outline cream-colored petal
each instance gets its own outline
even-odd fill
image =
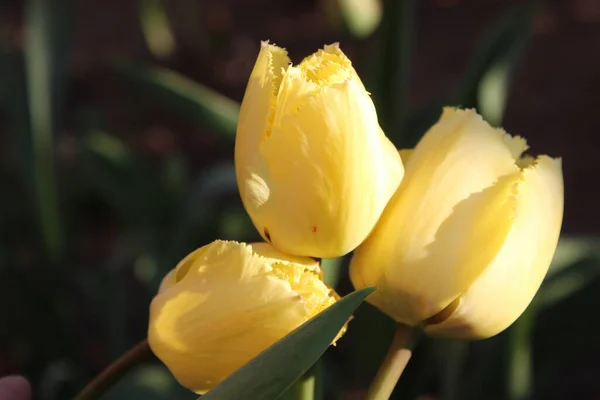
[[[276,79],[278,88],[267,117],[265,117],[266,102],[253,106],[263,112],[242,113],[236,146],[236,171],[242,199],[250,217],[263,238],[287,253],[318,257],[337,257],[354,249],[369,234],[381,212],[402,178],[403,168],[398,154],[379,127],[374,106],[350,62],[337,45],[330,45],[308,57],[296,67],[290,66]],[[248,131],[246,127],[260,124],[246,124],[246,115],[267,120],[267,126]],[[247,92],[244,103],[252,97]]]
[[[365,90],[364,86],[358,75],[354,69],[350,60],[341,50],[338,43],[326,46],[315,53],[307,57],[298,65],[298,69],[302,71],[304,76],[310,81],[329,86],[340,83],[350,78],[361,88]]]
[[[266,275],[249,280],[244,286],[229,282],[215,282],[207,279],[195,278],[185,282],[176,290],[167,291],[158,295],[151,304],[153,319],[148,335],[153,352],[170,368],[173,374],[182,385],[198,393],[207,391],[258,353],[294,329],[306,320],[306,311],[302,302],[287,283]]]
[[[304,89],[301,85],[290,84],[287,97],[279,103],[271,136],[263,142],[260,151],[268,166],[262,176],[269,182],[270,198],[258,209],[248,211],[259,224],[259,231],[269,230],[271,243],[287,253],[320,257],[335,257],[348,253],[361,243],[371,230],[402,178],[403,168],[397,151],[379,128],[376,113],[370,97],[352,80],[323,89],[317,94],[302,97],[300,105],[292,107],[286,102],[299,97],[293,94],[295,88]]]
[[[162,292],[166,290],[172,286],[176,283],[176,270],[174,269],[170,271],[163,278],[159,287],[159,292]]]
[[[552,159],[546,156],[540,156],[534,164],[526,168],[520,174],[522,179],[518,186],[514,219],[503,247],[487,268],[460,298],[460,303],[452,315],[444,322],[426,327],[430,334],[473,339],[490,337],[504,330],[518,318],[529,304],[539,287],[548,269],[556,247],[562,222],[564,194],[561,163],[560,159]]]
[[[264,243],[250,245],[226,241],[216,241],[193,252],[178,264],[151,304],[148,338],[151,349],[167,366],[181,384],[200,394],[209,390],[249,360],[316,314],[336,301],[337,296],[320,279],[321,271],[315,260],[286,255]]]
[[[372,234],[356,251],[351,264],[351,278],[356,287],[377,285],[379,290],[369,297],[369,301],[399,322],[416,325],[441,311],[468,287],[497,252],[507,231],[511,209],[509,200],[510,182],[494,187],[499,178],[518,171],[515,161],[527,147],[522,138],[512,138],[501,130],[492,128],[472,110],[446,109],[439,122],[430,129],[412,152],[405,166],[405,176],[397,192],[390,201]],[[469,248],[478,248],[477,259],[468,255]]]
[[[259,185],[261,180],[253,181],[254,176],[250,167],[257,164],[258,148],[263,137],[268,135],[274,115],[277,95],[284,71],[291,62],[285,50],[262,41],[259,54],[249,80],[241,107],[237,130],[235,147],[236,173],[241,196],[244,201],[254,201],[262,199],[257,197],[246,200],[248,196],[255,194],[252,189],[246,189],[246,185]]]
[[[290,255],[282,252],[268,243],[252,243],[251,245],[254,252],[256,254],[267,259],[271,263],[281,263],[301,265],[308,270],[317,272],[320,271],[319,262],[313,258]]]

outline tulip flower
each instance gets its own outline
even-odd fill
[[[556,247],[562,222],[564,196],[561,160],[542,155],[536,158],[522,155],[527,148],[525,140],[491,127],[474,111],[446,108],[438,123],[428,131],[413,151],[402,152],[406,172],[404,179],[369,238],[357,249],[351,263],[350,276],[355,287],[377,286],[378,290],[367,300],[400,323],[414,326],[421,325],[432,335],[459,338],[487,338],[505,329],[519,317],[533,298],[546,274]]]
[[[254,224],[264,239],[280,250],[289,254],[326,258],[336,257],[350,252],[366,238],[402,179],[403,168],[399,155],[379,126],[373,102],[348,59],[337,45],[330,45],[308,57],[297,66],[292,66],[285,50],[267,43],[263,43],[248,84],[241,108],[235,146],[235,161],[238,186],[243,203]]]
[[[286,335],[316,314],[333,304],[339,297],[322,281],[322,272],[317,262],[312,259],[285,255],[266,243],[248,244],[218,240],[193,252],[180,262],[163,280],[158,293],[151,303],[148,341],[152,350],[163,362],[182,385],[197,393],[205,393],[252,358]]]

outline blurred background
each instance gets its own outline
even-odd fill
[[[563,234],[551,271],[530,308],[511,328],[490,340],[468,343],[427,339],[421,342],[394,396],[403,399],[600,399],[600,282],[599,153],[600,99],[600,0],[503,1],[499,0],[174,0],[37,0],[1,0],[0,5],[0,376],[19,372],[31,380],[37,400],[70,399],[88,380],[146,335],[148,305],[163,275],[189,252],[218,238],[250,241],[259,239],[238,198],[233,165],[233,143],[239,106],[262,39],[286,47],[295,63],[324,45],[338,41],[355,66],[376,104],[382,127],[398,147],[411,147],[439,116],[443,105],[475,107],[493,124],[527,138],[534,152],[563,157],[566,198]],[[349,332],[319,364],[321,399],[361,399],[393,335],[393,323],[365,303],[357,313]],[[157,360],[139,366],[106,395],[106,399],[192,399],[196,396],[179,387]],[[328,280],[342,295],[352,290],[346,274],[347,259],[324,260]]]

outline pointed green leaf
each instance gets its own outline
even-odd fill
[[[267,400],[276,399],[308,370],[321,356],[327,349],[341,328],[367,296],[373,292],[375,288],[364,288],[348,295],[305,323],[247,363],[204,396],[202,400],[249,399],[258,400]]]
[[[463,83],[458,103],[465,107],[476,107],[486,120],[495,125],[500,125],[505,109],[513,70],[529,39],[532,23],[538,9],[538,2],[527,2],[513,7],[499,20],[491,27],[479,44],[473,57],[470,61]]]
[[[193,81],[174,71],[162,68],[135,66],[121,66],[117,69],[142,90],[154,96],[156,100],[162,102],[173,110],[202,128],[211,130],[223,139],[230,143],[234,140],[239,112],[239,104],[225,96],[207,87]]]
[[[27,80],[28,126],[30,130],[33,159],[33,186],[39,214],[42,236],[49,256],[55,261],[61,256],[63,244],[62,232],[54,169],[54,132],[57,128],[62,106],[66,73],[68,32],[64,29],[69,26],[65,17],[69,15],[69,2],[65,0],[43,1],[27,1],[26,11],[25,68]]]
[[[548,273],[536,297],[541,307],[552,307],[563,301],[591,284],[600,277],[600,239],[596,237],[564,237],[559,240],[552,264]]]
[[[513,70],[526,45],[530,35],[531,24],[537,10],[537,2],[529,2],[525,4],[519,4],[513,7],[488,30],[476,49],[473,57],[469,60],[467,69],[460,90],[456,93],[441,98],[423,107],[412,112],[406,118],[401,137],[395,139],[395,144],[401,148],[412,148],[432,125],[440,118],[443,106],[452,106],[470,108],[476,108],[483,117],[493,125],[500,125],[507,103]]]

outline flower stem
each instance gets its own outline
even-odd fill
[[[75,398],[75,400],[91,400],[98,399],[133,367],[150,356],[151,352],[146,338],[133,347],[117,360],[110,365],[98,375],[87,385],[83,388]]]
[[[310,369],[295,383],[293,391],[293,400],[314,400],[316,391],[316,366],[314,366]]]
[[[387,354],[369,389],[366,400],[387,400],[392,393],[412,354],[413,343],[416,338],[414,328],[403,324],[398,324],[396,332]]]
[[[533,374],[532,351],[531,345],[535,315],[538,303],[534,301],[515,323],[508,331],[509,345],[508,399],[512,400],[521,400],[529,398],[532,393]]]

